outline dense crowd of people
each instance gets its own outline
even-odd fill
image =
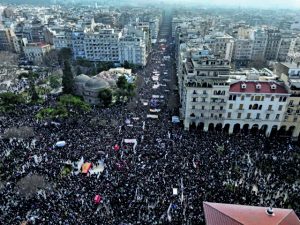
[[[11,139],[9,140],[1,139],[0,190],[0,221],[4,224],[20,224],[24,221],[28,224],[146,224],[204,224],[202,201],[217,202],[279,207],[294,207],[295,212],[300,213],[300,197],[299,168],[300,160],[297,147],[288,139],[268,139],[259,134],[245,134],[230,135],[223,132],[194,132],[184,131],[181,125],[172,123],[171,118],[177,113],[168,106],[168,99],[172,92],[167,81],[173,78],[169,70],[173,66],[171,60],[162,60],[163,56],[171,53],[170,45],[166,51],[156,48],[151,56],[154,62],[146,67],[142,75],[144,80],[138,88],[138,96],[130,106],[122,104],[104,109],[94,109],[73,119],[54,121],[37,121],[35,115],[40,107],[34,106],[19,106],[14,114],[2,115],[0,123],[0,133],[3,134],[6,128],[26,126],[34,127],[35,137],[24,140]],[[43,177],[45,184],[32,195],[26,195],[20,189],[19,181],[34,174]],[[104,170],[97,174],[82,174],[80,168],[82,159],[95,165],[101,160],[104,164]],[[54,146],[57,141],[65,141],[66,145],[60,148]],[[159,77],[158,82],[152,79],[153,71],[158,71]],[[70,173],[62,174],[66,165],[72,165]],[[137,140],[137,144],[125,143],[125,139]],[[96,203],[93,198],[98,194],[102,200]],[[56,100],[49,95],[48,103]],[[154,117],[147,118],[147,115],[157,115],[158,119]],[[155,100],[153,105],[153,95],[158,95]],[[159,109],[154,112],[149,111],[154,108]]]

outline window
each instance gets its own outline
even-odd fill
[[[251,119],[251,113],[247,113],[247,119]]]
[[[262,108],[262,105],[259,105],[259,110],[263,109]]]
[[[293,100],[290,100],[289,105],[293,105]]]
[[[202,110],[205,110],[205,106],[202,106]]]
[[[262,96],[261,99],[261,101],[264,101],[264,96]]]
[[[260,96],[255,96],[255,101],[260,101]]]
[[[220,106],[220,110],[223,110],[223,106]]]
[[[233,98],[234,102],[236,99],[236,95],[234,95]]]
[[[239,113],[238,112],[237,119],[240,119],[241,117],[241,113]]]
[[[242,95],[241,98],[241,100],[244,100],[244,97],[246,96]]]
[[[222,118],[222,114],[219,114],[219,118]]]
[[[203,94],[207,94],[206,90],[203,90]]]
[[[270,115],[271,114],[266,114],[266,119],[269,119]]]
[[[195,90],[194,89],[193,94],[197,94],[197,91]]]
[[[213,114],[211,114],[211,118],[213,118]]]
[[[232,109],[233,105],[234,104],[230,104],[229,107],[229,109]]]
[[[251,101],[255,100],[254,99],[254,96],[251,96]]]
[[[230,119],[231,117],[231,112],[228,112],[227,117],[228,118]]]
[[[260,113],[257,113],[256,118],[256,119],[260,119]]]
[[[257,110],[258,108],[258,104],[254,104],[252,108],[253,110]]]
[[[294,117],[293,120],[293,122],[297,122],[297,117]]]
[[[252,108],[252,105],[249,105],[249,110],[253,109]]]
[[[197,102],[197,98],[193,98],[192,102],[193,100],[193,102]]]
[[[239,110],[243,110],[243,104],[240,104],[239,106]]]
[[[268,107],[268,111],[272,111],[272,105],[269,105]]]
[[[280,116],[280,114],[276,114],[276,115],[275,119],[278,120]]]
[[[271,101],[274,101],[274,96],[272,96],[271,99]]]
[[[193,104],[192,109],[195,109],[195,106]]]
[[[283,107],[284,106],[280,105],[279,104],[278,111],[281,111]]]
[[[215,106],[212,106],[212,110],[216,109],[215,108]]]

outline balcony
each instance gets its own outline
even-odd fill
[[[211,111],[209,112],[216,113],[224,113],[227,111],[224,109],[220,110],[222,109],[212,109],[208,111]]]
[[[227,119],[224,117],[210,117],[206,120],[215,121],[221,121]]]
[[[210,101],[211,104],[226,105],[226,102],[224,101]]]

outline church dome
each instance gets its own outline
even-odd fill
[[[98,90],[102,89],[109,88],[109,83],[102,79],[98,78],[91,78],[85,83],[85,87],[89,89],[100,89]]]

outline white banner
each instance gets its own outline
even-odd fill
[[[148,114],[147,117],[148,118],[158,119],[158,115],[156,115]]]

